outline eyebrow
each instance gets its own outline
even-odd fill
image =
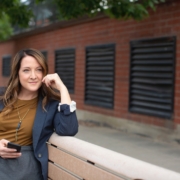
[[[35,67],[38,68],[43,68],[41,66],[37,66],[39,67]],[[21,67],[24,68],[31,68],[29,67]]]

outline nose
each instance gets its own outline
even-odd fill
[[[37,76],[36,75],[35,71],[31,71],[30,79],[31,78],[32,79],[36,79]]]

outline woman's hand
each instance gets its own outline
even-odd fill
[[[61,89],[65,86],[61,80],[57,73],[53,73],[55,74],[49,74],[44,77],[42,81],[44,83],[45,83],[47,87],[50,87],[58,90],[61,91]]]
[[[47,87],[50,87],[56,89],[60,91],[61,100],[61,104],[69,104],[71,103],[71,99],[67,89],[63,82],[62,81],[57,73],[53,74],[49,74],[44,77],[42,81],[42,82],[46,84]]]
[[[7,148],[7,143],[10,142],[4,139],[1,139],[0,142],[0,157],[5,159],[6,158],[17,158],[21,156],[21,153],[16,152],[16,149]]]

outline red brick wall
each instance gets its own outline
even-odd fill
[[[101,19],[57,29],[34,35],[24,37],[14,40],[2,43],[0,43],[0,56],[7,54],[13,54],[17,51],[23,48],[30,47],[48,51],[48,62],[50,73],[54,73],[54,51],[61,48],[75,47],[76,51],[76,61],[75,68],[76,66],[75,83],[75,93],[71,95],[78,105],[78,109],[86,110],[132,120],[144,123],[166,126],[168,122],[164,119],[151,116],[142,115],[128,112],[129,71],[130,47],[129,42],[132,40],[152,38],[168,36],[176,36],[177,40],[176,63],[175,86],[174,109],[174,115],[173,122],[180,124],[180,65],[180,1],[172,1],[172,2],[160,5],[155,12],[150,12],[150,17],[143,20],[144,21],[139,22],[132,20],[125,21],[106,18],[105,17]],[[115,87],[114,106],[113,110],[88,105],[84,105],[85,58],[85,47],[90,45],[107,44],[110,43],[115,43],[116,45]],[[7,80],[8,79],[0,77],[0,86],[4,86]]]

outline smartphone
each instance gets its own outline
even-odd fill
[[[18,153],[19,152],[21,151],[21,146],[17,144],[10,142],[8,142],[7,147],[8,148],[16,149]]]

